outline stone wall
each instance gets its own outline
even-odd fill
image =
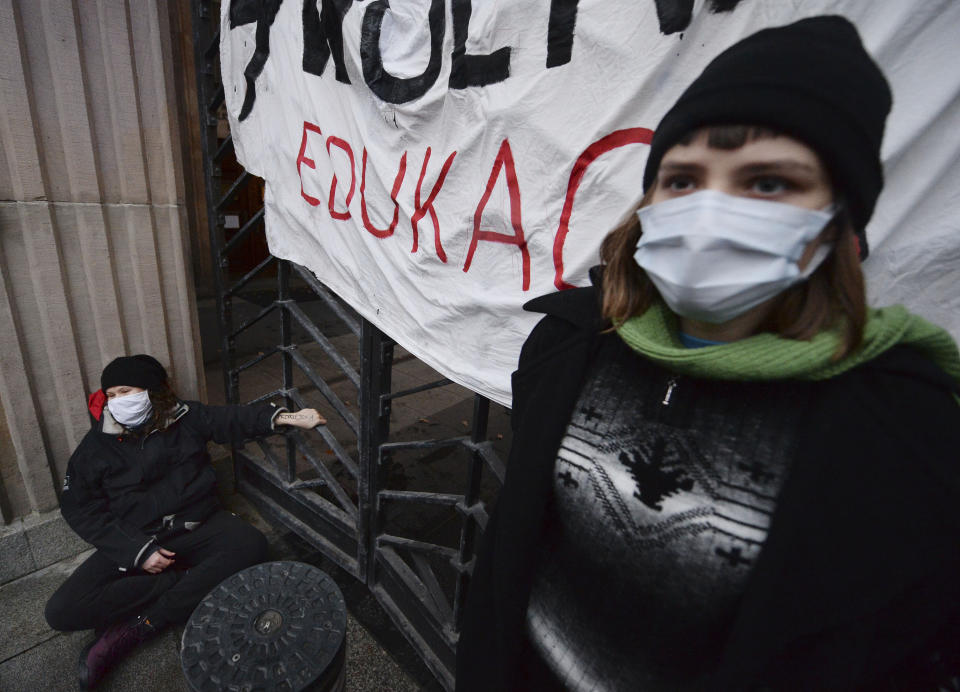
[[[58,490],[70,455],[90,425],[85,403],[87,394],[97,388],[101,367],[118,355],[149,352],[169,367],[179,393],[186,398],[205,397],[190,253],[177,84],[183,84],[177,51],[180,40],[170,21],[178,16],[164,0],[0,0],[0,513],[7,543],[18,528],[28,541],[30,526],[58,527]]]

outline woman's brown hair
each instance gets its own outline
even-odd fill
[[[153,410],[153,419],[151,423],[147,428],[148,431],[161,431],[167,428],[173,421],[173,416],[180,403],[179,397],[177,396],[168,380],[164,382],[162,386],[158,388],[148,390],[149,396]]]
[[[832,222],[832,231],[825,239],[834,243],[834,250],[808,280],[797,284],[780,294],[766,320],[759,326],[758,331],[771,332],[790,339],[808,340],[823,331],[837,327],[842,340],[833,358],[839,360],[856,350],[862,342],[866,318],[866,297],[856,238],[852,225],[843,210],[842,200],[834,185],[835,195],[841,203],[841,210]],[[600,248],[601,261],[604,266],[602,285],[602,315],[616,325],[645,312],[659,296],[654,284],[632,258],[643,230],[636,215],[632,211],[625,220],[605,237]],[[735,149],[754,139],[780,136],[778,132],[765,128],[742,126],[713,126],[708,128],[708,146],[723,149]],[[649,205],[657,183],[656,179],[641,200],[638,208]],[[688,145],[695,133],[691,133],[679,143]]]

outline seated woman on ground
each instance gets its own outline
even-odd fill
[[[225,578],[266,558],[266,540],[258,530],[221,508],[215,490],[216,478],[206,446],[210,442],[241,444],[244,440],[273,434],[281,424],[308,429],[325,422],[314,408],[291,413],[270,404],[239,406],[209,406],[193,401],[182,402],[172,390],[164,367],[149,354],[116,358],[103,370],[100,389],[88,398],[92,426],[69,460],[61,497],[61,512],[75,533],[98,549],[54,592],[44,611],[51,628],[64,631],[95,629],[97,637],[81,652],[78,669],[81,689],[92,689],[121,658],[169,624],[184,622],[203,597]]]

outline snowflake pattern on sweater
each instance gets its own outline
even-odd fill
[[[763,542],[796,441],[796,417],[802,399],[782,383],[776,391],[761,383],[720,383],[686,378],[652,381],[643,370],[638,357],[620,343],[596,358],[566,431],[555,463],[553,495],[527,615],[527,627],[532,647],[566,688],[573,690],[677,690],[695,686],[720,653],[728,625]]]

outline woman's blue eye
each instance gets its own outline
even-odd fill
[[[682,176],[673,176],[664,181],[663,186],[668,190],[681,192],[691,190],[695,184],[691,178]]]
[[[791,188],[790,182],[778,177],[762,177],[754,179],[751,183],[751,189],[755,192],[768,195],[783,192]]]

